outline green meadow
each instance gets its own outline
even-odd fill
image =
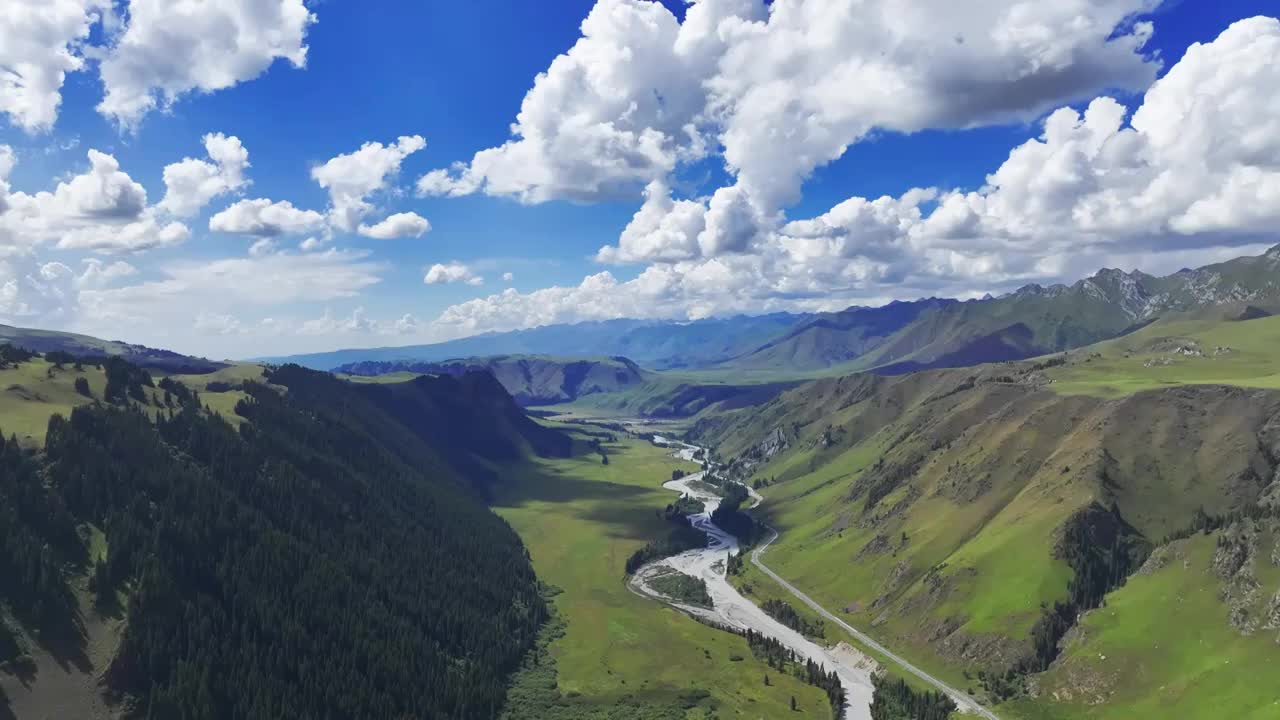
[[[519,532],[530,552],[540,580],[563,590],[553,600],[566,629],[550,647],[558,669],[558,685],[568,709],[560,711],[559,717],[609,717],[612,705],[667,710],[668,714],[635,714],[646,717],[728,718],[831,717],[824,695],[815,688],[775,672],[753,657],[743,638],[703,625],[680,613],[631,592],[626,586],[623,570],[626,558],[648,541],[665,533],[668,526],[658,512],[675,498],[660,486],[674,468],[695,469],[646,442],[628,439],[605,445],[611,462],[604,466],[596,453],[584,451],[569,459],[537,460],[531,468],[515,468],[494,508]],[[788,709],[792,695],[798,700],[799,712]]]
[[[1120,397],[1142,391],[1181,385],[1230,385],[1271,389],[1280,388],[1280,315],[1251,320],[1230,322],[1207,320],[1159,321],[1131,334],[1070,353],[1070,363],[1047,373],[1054,380],[1050,388],[1062,394],[1082,394],[1108,398]],[[1188,355],[1177,352],[1178,347],[1193,348],[1202,355]]]

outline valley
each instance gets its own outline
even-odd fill
[[[1238,671],[1267,679],[1279,627],[1280,320],[1237,289],[1231,302],[1163,314],[1092,343],[1029,357],[953,354],[962,367],[887,366],[849,373],[857,359],[812,365],[791,356],[754,366],[721,360],[695,368],[649,369],[623,356],[504,355],[435,361],[364,359],[329,373],[291,365],[207,361],[121,343],[13,328],[8,336],[47,347],[43,354],[4,344],[0,376],[8,474],[0,509],[14,513],[7,563],[18,568],[41,542],[57,548],[39,571],[45,600],[6,590],[0,685],[9,712],[20,718],[57,709],[105,719],[185,703],[212,713],[248,714],[222,685],[190,681],[165,664],[139,668],[137,652],[177,653],[170,617],[141,608],[144,573],[161,572],[176,603],[228,603],[236,566],[197,569],[201,590],[184,590],[174,549],[189,540],[146,540],[148,522],[193,528],[257,550],[275,532],[332,560],[323,572],[351,578],[363,572],[318,535],[325,526],[381,554],[384,573],[394,566],[386,536],[346,525],[351,500],[385,494],[413,508],[423,492],[488,533],[477,562],[515,569],[501,643],[488,686],[445,685],[454,713],[468,717],[680,720],[788,716],[908,720],[945,713],[1004,720],[1111,720],[1179,711],[1206,718],[1226,707],[1237,718],[1270,718],[1276,702]],[[843,332],[866,358],[916,321],[969,303],[924,302],[865,313],[820,322],[826,344]],[[63,666],[52,631],[23,609],[55,597],[78,634],[83,663]],[[448,525],[430,512],[412,519],[384,502],[357,500],[367,513],[411,536]],[[204,530],[185,493],[214,493],[227,513],[244,513],[248,523]],[[83,478],[105,471],[83,459],[103,451],[141,457],[104,480],[124,494],[97,496]],[[272,513],[271,500],[287,485],[314,502],[286,518]],[[283,675],[254,692],[253,702],[284,709],[291,681]],[[484,578],[436,554],[423,567],[452,567],[454,587],[482,587]],[[396,656],[438,668],[451,651],[428,642]],[[121,514],[139,496],[163,509],[134,524]],[[275,590],[286,613],[299,613],[301,581]],[[385,621],[409,628],[418,609],[405,599]],[[813,330],[794,327],[768,342],[771,352]],[[434,703],[440,696],[384,695],[379,702]],[[96,587],[109,581],[118,610],[108,613]],[[360,602],[344,590],[322,596],[329,605]],[[183,479],[172,490],[149,466]],[[1032,293],[1039,304],[1077,292]],[[1229,267],[1276,264],[1271,254]],[[51,525],[33,507],[58,507]],[[447,608],[452,589],[428,600]],[[229,484],[218,491],[203,485],[214,476]],[[148,693],[140,676],[166,689]],[[251,635],[240,650],[256,657]]]
[[[1157,0],[581,0],[577,2],[333,2],[309,0],[0,0],[0,720],[1280,720],[1280,2]]]

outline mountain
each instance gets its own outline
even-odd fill
[[[407,383],[356,384],[291,364],[270,369],[242,364],[205,375],[156,377],[118,356],[75,360],[37,355],[0,345],[0,385],[21,390],[0,395],[0,431],[42,420],[47,429],[0,441],[0,573],[8,580],[0,584],[0,717],[183,717],[187,718],[372,717],[493,718],[502,710],[508,682],[548,616],[544,595],[519,536],[483,504],[484,497],[537,453],[563,456],[571,450],[569,437],[531,421],[488,373],[418,378]]]
[[[994,704],[1000,717],[1110,718],[1157,717],[1173,706],[1191,717],[1269,717],[1274,713],[1273,694],[1255,689],[1280,683],[1276,609],[1280,604],[1280,374],[1280,316],[1241,320],[1233,318],[1160,319],[1109,341],[1042,359],[890,375],[862,373],[810,382],[752,409],[703,417],[690,433],[694,441],[710,446],[741,480],[759,486],[767,499],[759,512],[781,533],[764,558],[775,571],[880,640]],[[1265,303],[1265,293],[1232,293],[1232,298]],[[1128,321],[1141,320],[1150,300],[1144,298]],[[1240,685],[1242,666],[1256,685]],[[1201,295],[1183,311],[1210,302]]]
[[[955,304],[955,300],[930,298],[912,302],[893,302],[879,308],[852,307],[842,311],[822,314],[798,325],[788,333],[726,363],[730,367],[741,369],[785,369],[797,371],[824,369],[853,361],[884,343],[887,338],[916,320],[923,314]]]
[[[1138,271],[1102,270],[1071,285],[1027,285],[1007,295],[964,301],[934,298],[818,314],[741,316],[687,322],[622,320],[546,326],[527,330],[482,335],[431,345],[350,350],[266,359],[328,369],[364,362],[438,362],[456,358],[524,354],[563,356],[624,356],[651,370],[710,370],[725,373],[767,373],[779,378],[869,370],[887,374],[1025,358],[1081,347],[1120,335],[1159,318],[1207,312],[1269,313],[1280,308],[1280,249],[1279,245],[1260,256],[1247,257],[1158,277]]]
[[[379,376],[394,373],[413,373],[453,376],[482,372],[491,374],[520,405],[541,405],[573,401],[589,394],[617,392],[642,384],[649,374],[626,357],[598,358],[565,358],[546,356],[503,355],[484,358],[468,358],[441,362],[381,361],[365,361],[338,366],[334,372],[360,376]]]
[[[783,333],[811,316],[779,313],[770,315],[715,318],[686,322],[620,319],[605,321],[549,325],[526,330],[484,334],[436,344],[347,350],[260,359],[274,363],[292,362],[317,369],[331,370],[341,366],[364,362],[437,362],[462,358],[508,355],[549,355],[565,357],[625,356],[644,367],[657,370],[706,367],[743,354]]]
[[[179,354],[171,351],[156,349],[120,341],[107,341],[79,334],[0,325],[0,344],[8,344],[41,353],[60,351],[81,357],[120,356],[139,366],[179,373],[195,373],[210,372],[227,366],[227,364]]]
[[[859,370],[896,374],[931,368],[967,366],[987,362],[1026,358],[1084,346],[1117,336],[1159,318],[1223,308],[1238,312],[1267,313],[1280,306],[1280,249],[1279,245],[1258,257],[1243,257],[1197,269],[1185,269],[1165,277],[1106,268],[1071,285],[1028,285],[1006,295],[963,302],[931,299],[908,303],[895,303],[879,308],[856,308],[814,318],[781,337],[727,363],[724,367]]]

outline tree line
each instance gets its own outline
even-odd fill
[[[103,360],[108,388],[101,400],[50,419],[43,456],[22,450],[15,439],[0,442],[0,575],[17,580],[0,584],[0,596],[25,626],[75,621],[77,610],[68,579],[86,571],[99,598],[125,597],[128,621],[117,653],[103,677],[109,688],[127,698],[140,716],[198,720],[220,718],[493,718],[504,705],[507,682],[548,615],[525,549],[511,527],[482,505],[450,459],[359,390],[326,374],[293,367],[279,369],[270,379],[283,393],[261,383],[245,383],[238,427],[202,407],[197,393],[168,378],[159,383],[168,399],[156,412],[138,406],[155,384],[146,372],[117,357]],[[101,527],[108,541],[105,559],[89,568],[85,527]],[[19,652],[12,634],[0,629],[0,661]],[[435,401],[467,405],[469,399],[440,397],[449,387],[430,386]]]

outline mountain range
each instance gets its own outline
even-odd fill
[[[870,370],[886,374],[1025,358],[1080,347],[1118,336],[1159,318],[1208,312],[1262,317],[1280,308],[1280,249],[1279,245],[1260,256],[1244,257],[1160,277],[1137,271],[1106,269],[1070,285],[1027,285],[1009,294],[967,301],[933,298],[824,313],[739,316],[690,322],[623,320],[554,325],[503,333],[493,333],[430,345],[350,350],[266,359],[328,369],[363,362],[431,362],[489,355],[625,356],[642,367],[655,370],[695,370],[810,375]]]

